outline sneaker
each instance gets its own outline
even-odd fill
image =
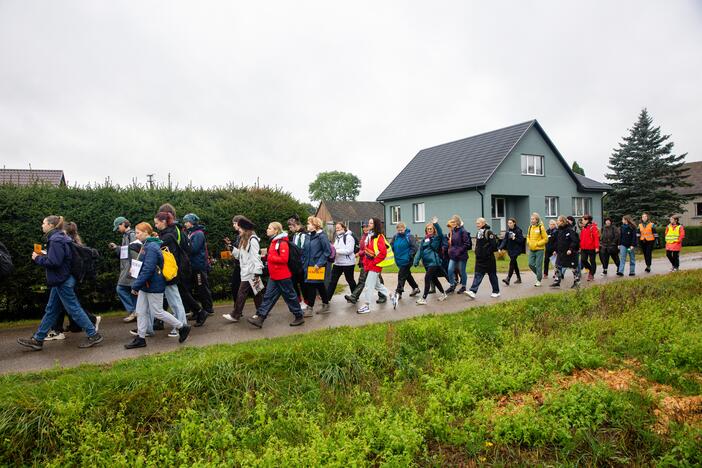
[[[378,298],[376,301],[377,304],[382,304],[387,302],[387,296],[381,295],[380,294]]]
[[[541,281],[537,280],[534,285],[536,287],[540,287],[542,286]]]
[[[330,313],[330,304],[326,303],[327,304],[322,304],[321,308],[318,312],[318,314],[320,314],[325,315]]]
[[[205,323],[208,317],[208,313],[205,310],[201,309],[196,315],[197,319],[195,324],[193,325],[196,327],[202,327]]]
[[[304,310],[304,312],[303,316],[306,317],[312,317],[314,316],[314,312],[313,307],[309,306],[306,306]]]
[[[502,280],[503,283],[507,286],[511,285],[510,284],[510,280],[505,278],[505,279]]]
[[[441,302],[445,301],[447,298],[448,297],[446,293],[445,292],[440,295],[439,294],[438,300]]]
[[[521,284],[522,282],[521,278],[518,278],[515,282],[515,284]]]
[[[398,300],[398,294],[396,293],[391,295],[391,302],[393,306],[393,310],[397,308]]]
[[[652,272],[651,271],[651,269],[652,268],[649,267],[645,268],[645,272],[648,273]]]
[[[63,332],[57,332],[53,330],[50,330],[45,339],[45,341],[61,340],[65,340],[65,336]]]
[[[17,341],[18,344],[23,346],[28,347],[36,351],[39,351],[43,349],[43,343],[44,342],[36,340],[33,336],[31,338],[27,339],[22,338],[18,338]]]
[[[101,322],[102,318],[99,314],[97,317],[96,315],[96,321],[94,325],[95,331],[98,332],[99,330],[99,326]]]
[[[164,330],[164,324],[162,320],[156,319],[153,324],[153,330],[155,331]]]
[[[137,318],[136,313],[133,312],[123,319],[123,322],[128,323],[130,323],[136,320]]]
[[[410,294],[410,297],[413,297],[419,294],[420,293],[420,289],[419,288],[414,288]]]
[[[134,336],[138,336],[138,330],[136,329],[132,329],[131,331],[130,329],[130,334]],[[146,332],[145,336],[148,337],[154,337],[156,333],[152,332]]]
[[[434,286],[433,285],[430,289],[429,294],[435,294],[436,292],[436,290]]]
[[[101,334],[97,333],[92,336],[86,338],[78,347],[83,349],[85,348],[89,348],[102,342],[103,341],[103,337]]]
[[[296,316],[294,320],[289,324],[292,327],[294,327],[302,325],[305,323],[303,316]]]
[[[222,317],[228,321],[230,322],[237,323],[239,322],[239,318],[237,318],[235,317],[230,314],[222,314]]]
[[[208,310],[207,313],[208,316],[210,316],[214,315],[214,310]]]
[[[454,287],[453,285],[449,287],[449,288],[445,290],[445,294],[450,294],[454,293],[455,289],[455,285]]]
[[[370,308],[368,304],[366,304],[359,308],[357,311],[358,314],[367,314],[371,312]]]
[[[603,270],[601,273],[602,276],[607,276],[607,270]]]
[[[345,295],[344,297],[346,301],[352,304],[356,304],[358,299],[351,295]]]
[[[552,288],[556,288],[560,287],[560,281],[555,281],[549,286]]]
[[[133,341],[123,346],[127,349],[131,349],[145,347],[147,346],[146,341],[144,338],[136,337]]]
[[[578,280],[576,280],[571,287],[571,289],[579,289],[580,285],[580,281]]]
[[[635,276],[635,273],[629,273],[628,277],[629,276],[631,277]],[[675,271],[674,269],[673,271]]]
[[[179,343],[182,343],[187,339],[192,327],[190,326],[191,325],[183,324],[181,328],[178,330],[179,336]]]
[[[477,298],[476,297],[476,293],[471,290],[468,290],[464,293],[468,296],[473,299]]]
[[[187,312],[186,315],[186,319],[190,320],[193,319],[193,313],[191,312]]]
[[[426,305],[427,303],[426,299],[420,297],[420,298],[416,300],[416,304],[419,305]]]
[[[464,294],[466,291],[466,287],[464,287],[462,286],[457,292],[457,294]]]
[[[494,298],[498,298],[502,295],[498,292],[496,293],[492,292],[494,293],[491,293],[491,297]]]
[[[624,276],[624,273],[620,272],[617,272],[616,275],[620,277]]]
[[[177,328],[173,328],[168,334],[167,336],[170,338],[177,338],[180,336]]]

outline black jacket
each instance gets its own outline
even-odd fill
[[[572,267],[576,265],[577,259],[577,253],[579,249],[580,241],[578,234],[575,231],[571,225],[566,225],[558,228],[556,239],[557,265],[561,267]],[[570,251],[570,256],[568,253]]]
[[[548,228],[547,231],[548,238],[546,246],[546,251],[549,252],[554,252],[556,248],[558,229],[559,228],[552,228],[554,229]]]
[[[600,235],[600,248],[609,251],[613,251],[617,249],[620,241],[620,229],[613,225],[607,226],[606,225],[602,227]]]
[[[178,241],[179,237],[179,229],[177,225],[173,224],[159,232],[159,238],[162,242],[161,248],[167,247],[170,253],[174,255],[178,268],[178,275],[166,284],[168,285],[179,284],[181,278],[189,277],[191,272],[189,257],[188,253],[183,250],[180,243]],[[181,240],[182,242],[184,236],[187,240],[187,234],[180,232]]]
[[[621,245],[627,248],[637,246],[637,231],[635,227],[628,224],[623,224],[620,231],[620,245]]]
[[[476,242],[474,250],[476,259],[475,272],[478,273],[492,273],[496,272],[496,262],[494,254],[497,250],[497,237],[490,229],[490,225],[485,225],[483,228],[478,230],[476,237]]]
[[[499,249],[504,250],[506,249],[510,258],[514,258],[524,253],[525,243],[525,239],[523,235],[523,231],[516,224],[514,229],[508,229],[503,240],[500,244]]]

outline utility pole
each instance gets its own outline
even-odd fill
[[[149,187],[152,191],[154,187],[154,183],[153,178],[154,174],[147,174],[147,182],[149,185]]]
[[[168,176],[168,187],[170,191],[171,189],[171,174],[169,171]]]

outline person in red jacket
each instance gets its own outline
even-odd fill
[[[261,328],[270,311],[282,295],[290,311],[296,317],[289,326],[299,326],[304,324],[303,313],[294,286],[290,269],[288,263],[290,252],[288,234],[284,232],[281,224],[277,222],[271,222],[267,229],[267,234],[271,240],[267,253],[268,270],[270,276],[261,305],[257,310],[257,314],[247,318],[248,322],[256,327]]]
[[[586,213],[582,218],[582,226],[580,234],[580,239],[581,259],[583,268],[587,269],[589,273],[588,274],[587,281],[592,281],[596,272],[596,259],[600,246],[600,234],[596,223],[592,222],[592,216]]]
[[[666,250],[666,255],[671,263],[671,271],[678,271],[680,263],[679,257],[685,235],[684,227],[679,222],[679,218],[676,214],[670,217],[670,223],[666,228],[665,232]]]
[[[363,251],[363,268],[367,273],[365,285],[361,295],[365,303],[356,312],[360,314],[366,314],[371,311],[370,306],[371,297],[374,290],[386,297],[390,295],[387,289],[380,280],[380,275],[382,271],[382,267],[378,266],[387,256],[387,250],[386,239],[383,230],[382,222],[377,218],[370,218],[368,224],[369,230],[366,244]]]

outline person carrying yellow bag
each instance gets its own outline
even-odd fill
[[[390,295],[389,291],[379,280],[379,276],[382,271],[383,267],[394,264],[394,255],[383,232],[382,222],[377,218],[370,218],[368,224],[369,229],[368,238],[369,240],[366,245],[363,263],[364,269],[367,273],[365,286],[361,294],[365,304],[360,307],[356,312],[360,314],[366,314],[371,311],[370,306],[371,296],[375,290],[387,297]],[[392,298],[393,306],[396,307],[397,302],[396,295],[392,294]]]

